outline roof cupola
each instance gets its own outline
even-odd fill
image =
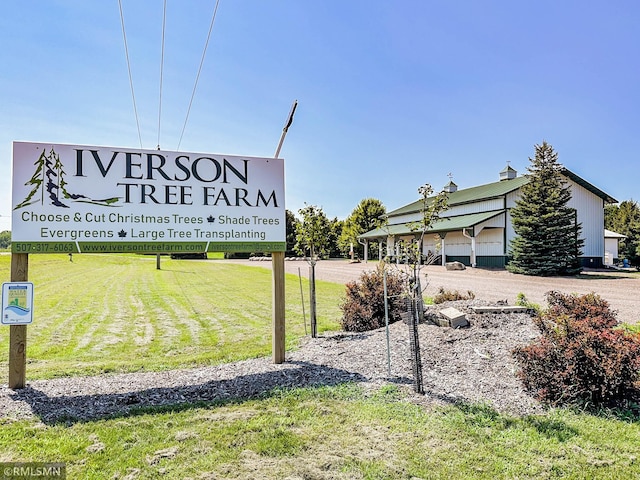
[[[453,176],[450,172],[448,175],[449,179],[449,183],[444,186],[443,191],[447,193],[452,193],[457,191],[457,186],[452,180]]]
[[[500,172],[500,181],[513,179],[517,177],[517,171],[510,166],[509,163],[511,162],[507,162],[507,166]]]

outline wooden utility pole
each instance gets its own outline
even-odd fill
[[[20,389],[25,387],[26,373],[26,355],[27,333],[27,325],[10,325],[9,364],[9,376],[8,385],[10,389]],[[28,254],[20,253],[11,253],[11,282],[21,282],[28,281]]]

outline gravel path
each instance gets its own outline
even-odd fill
[[[297,351],[288,352],[285,364],[274,365],[268,357],[215,366],[162,372],[147,372],[64,378],[28,382],[27,388],[13,391],[0,384],[0,419],[36,418],[46,423],[95,419],[117,414],[125,414],[133,408],[254,397],[278,387],[294,387],[358,382],[368,389],[392,382],[411,394],[413,379],[410,358],[408,325],[398,322],[390,326],[391,375],[387,369],[386,330],[382,329],[365,333],[328,332],[316,339],[305,338]],[[487,402],[502,413],[527,414],[543,411],[524,391],[515,376],[516,367],[510,353],[515,346],[529,343],[538,334],[527,314],[473,314],[469,307],[506,299],[512,304],[518,292],[524,292],[532,302],[543,303],[544,292],[553,289],[569,292],[585,293],[596,291],[619,311],[619,319],[627,321],[636,320],[640,277],[614,273],[585,275],[585,279],[565,278],[544,279],[512,275],[507,272],[469,269],[455,272],[432,266],[427,268],[429,283],[427,294],[442,286],[448,289],[473,290],[477,299],[471,302],[452,302],[440,305],[438,309],[453,305],[466,312],[472,326],[461,329],[442,328],[427,324],[419,326],[425,395],[411,395],[412,400],[419,403]],[[357,278],[363,270],[375,268],[375,263],[352,264],[342,261],[328,261],[317,264],[317,279],[344,282]],[[304,262],[287,261],[286,270],[291,273],[304,273],[309,269]],[[270,268],[270,262],[247,262],[243,263]]]
[[[470,268],[460,271],[447,271],[443,266],[432,266],[423,267],[429,281],[425,292],[426,296],[434,296],[439,287],[464,292],[470,290],[480,299],[489,301],[508,300],[509,304],[513,305],[519,292],[524,293],[530,301],[545,306],[545,292],[555,290],[565,293],[585,294],[595,292],[610,303],[612,309],[618,311],[618,320],[629,323],[636,323],[640,321],[640,273],[628,271],[600,270],[586,271],[579,277],[537,277],[513,274],[503,269],[474,269]],[[367,263],[350,263],[344,260],[319,261],[316,267],[316,279],[342,283],[357,279],[362,271],[376,268],[377,262],[371,261]],[[285,261],[286,273],[298,274],[298,267],[303,276],[308,277],[308,264],[303,261]],[[261,267],[270,268],[271,261],[232,260],[234,262]]]

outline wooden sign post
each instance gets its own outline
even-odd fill
[[[280,364],[285,361],[285,281],[284,252],[272,252],[273,305],[272,316],[272,353],[273,363]]]
[[[10,325],[9,366],[9,378],[8,385],[10,389],[20,389],[25,387],[26,373],[26,357],[27,325]],[[12,253],[11,258],[11,282],[17,282],[28,281],[28,254],[18,253]]]

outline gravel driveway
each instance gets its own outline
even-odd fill
[[[640,321],[640,273],[634,272],[600,270],[586,271],[578,277],[537,277],[513,274],[505,270],[493,269],[468,268],[462,271],[447,271],[443,266],[428,266],[422,270],[427,273],[428,283],[425,295],[434,296],[440,287],[450,290],[471,291],[475,294],[477,299],[489,301],[507,300],[509,304],[514,305],[518,293],[524,293],[529,301],[545,306],[545,293],[552,290],[568,293],[585,294],[595,292],[610,303],[612,309],[617,310],[619,320],[628,323],[636,323]],[[376,268],[377,262],[373,261],[366,263],[351,263],[345,260],[320,260],[316,267],[316,279],[340,283],[344,283],[357,279],[363,271]],[[295,261],[287,260],[284,265],[287,273],[298,274],[298,268],[303,276],[307,277],[309,268],[305,261]],[[271,261],[226,260],[250,265],[271,268]]]

